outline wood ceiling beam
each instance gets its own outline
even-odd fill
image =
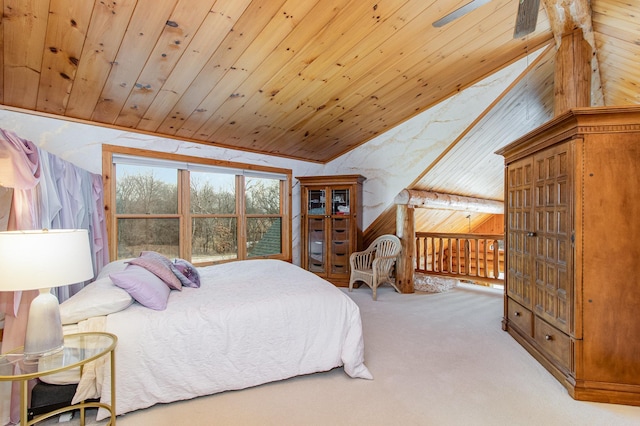
[[[578,62],[581,58],[576,61],[571,57],[560,57],[560,55],[571,55],[581,50],[579,46],[561,48],[563,41],[575,41],[575,37],[568,36],[580,28],[583,38],[591,48],[590,57],[590,92],[588,105],[569,105],[569,107],[588,106],[604,106],[604,101],[598,59],[592,23],[592,13],[589,0],[542,0],[558,49],[558,61],[567,64]],[[562,112],[557,110],[556,115]]]
[[[427,191],[404,189],[394,198],[394,203],[398,205],[406,205],[419,208],[427,208],[451,210],[497,214],[503,214],[504,210],[504,203],[499,201],[470,197]]]

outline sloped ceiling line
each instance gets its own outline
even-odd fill
[[[551,44],[536,56],[525,69],[435,160],[431,162],[421,175],[406,187],[415,190],[433,191],[479,198],[498,200],[503,196],[503,159],[493,152],[553,117],[555,45]],[[419,231],[464,232],[468,229],[468,213],[463,211],[428,209],[414,209],[415,229]],[[378,235],[396,232],[396,206],[391,203],[364,231],[364,242],[370,241]],[[486,221],[490,214],[475,212],[472,216],[472,229]],[[513,124],[514,116],[522,118],[526,125],[522,128]],[[448,184],[452,179],[456,180],[455,185]]]
[[[437,165],[439,161],[447,155],[456,145],[467,137],[478,127],[486,116],[490,114],[493,109],[497,105],[507,97],[515,86],[527,78],[530,72],[534,70],[547,58],[548,54],[551,50],[555,50],[555,46],[548,46],[520,75],[505,91],[492,102],[490,106],[483,111],[442,153],[439,157],[434,160],[407,188],[413,189],[424,177],[431,169]]]

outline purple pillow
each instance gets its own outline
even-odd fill
[[[154,274],[164,282],[170,289],[181,290],[182,286],[181,282],[169,266],[155,256],[141,255],[140,257],[129,260],[127,263],[143,267]]]
[[[155,274],[140,266],[131,264],[127,266],[125,270],[108,275],[115,285],[125,290],[137,301],[144,306],[156,310],[162,310],[166,309],[171,289],[159,278]]]
[[[196,268],[189,262],[183,259],[175,259],[172,265],[172,269],[184,287],[200,288],[200,277],[198,272]]]

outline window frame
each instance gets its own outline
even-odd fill
[[[236,186],[236,215],[214,215],[219,216],[235,216],[237,221],[237,257],[233,259],[194,263],[197,267],[237,260],[268,258],[292,261],[292,203],[292,171],[288,169],[255,165],[229,161],[197,157],[103,144],[102,149],[102,162],[105,216],[109,248],[109,256],[111,260],[117,259],[118,243],[117,222],[119,218],[179,218],[179,257],[191,261],[191,238],[192,218],[202,217],[201,213],[192,215],[190,207],[190,192],[189,171],[176,166],[178,175],[177,184],[178,199],[177,214],[157,214],[149,215],[127,214],[118,214],[116,210],[116,166],[113,156],[123,155],[169,162],[194,164],[225,169],[235,172]],[[245,213],[245,176],[237,172],[246,171],[249,176],[261,176],[266,177],[285,176],[280,181],[280,214],[258,215]],[[246,243],[247,239],[246,219],[255,217],[281,217],[281,253],[273,255],[247,257]]]

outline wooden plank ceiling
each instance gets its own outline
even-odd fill
[[[0,24],[0,107],[214,145],[324,163],[398,125],[539,48],[553,45],[554,35],[546,11],[550,6],[565,14],[573,0],[542,0],[535,32],[515,40],[513,34],[519,0],[491,0],[441,28],[432,23],[464,5],[470,0],[70,0],[0,0],[3,14]],[[458,139],[414,181],[413,188],[491,199],[502,199],[502,168],[491,155],[498,148],[550,118],[553,95],[553,51],[545,55]],[[579,0],[590,8],[596,63],[594,75],[601,84],[601,104],[612,105],[640,104],[640,0]],[[474,217],[471,225],[464,213],[432,212],[422,230],[464,230],[483,221]],[[380,216],[371,227],[370,235],[394,231],[393,214]]]
[[[3,11],[0,33],[0,104],[12,107],[187,140],[325,163],[438,103],[553,39],[542,1],[536,32],[517,40],[512,37],[519,0],[493,0],[443,27],[436,28],[431,24],[470,0],[119,0],[0,0]],[[640,0],[591,0],[592,18],[605,105],[639,104],[640,100]],[[569,0],[545,0],[559,5]]]
[[[440,29],[432,26],[433,22],[469,2],[464,0],[129,0],[0,0],[3,8],[0,102],[6,106],[204,143],[319,162],[329,161],[447,98],[553,39],[543,8],[535,32],[520,39],[512,38],[519,0],[492,0]]]

